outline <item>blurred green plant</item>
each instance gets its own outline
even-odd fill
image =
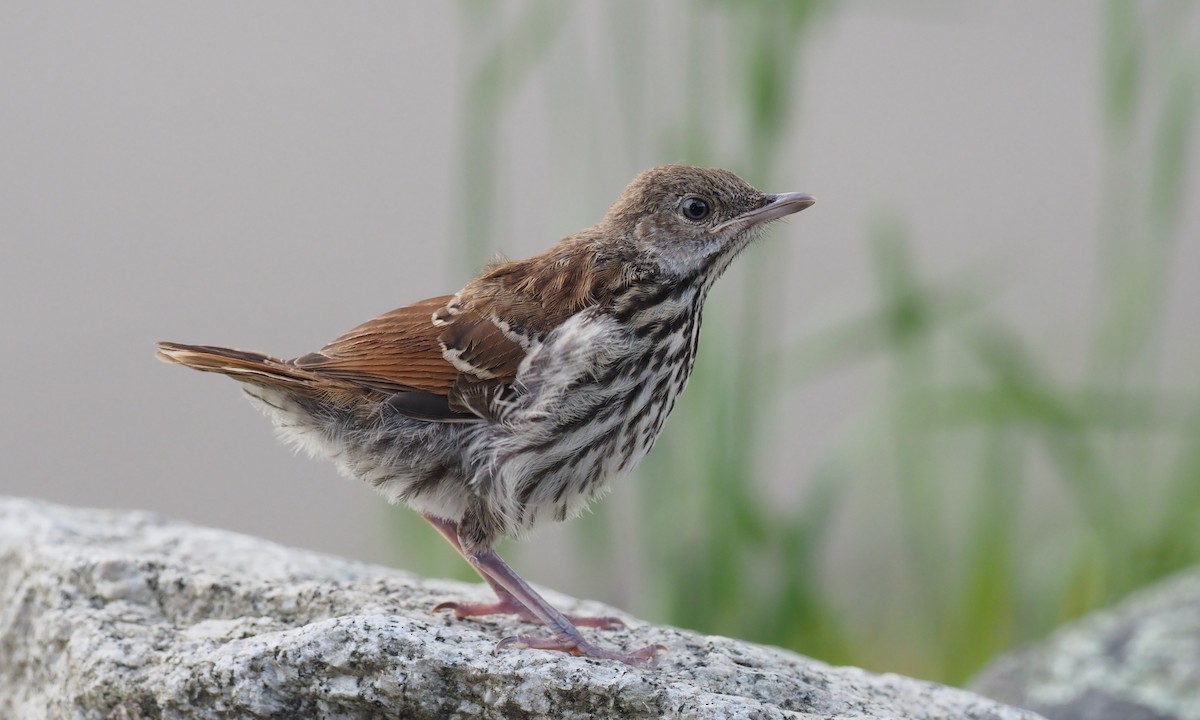
[[[588,568],[615,585],[620,574],[639,573],[640,615],[688,627],[791,647],[827,661],[902,672],[948,682],[962,682],[995,654],[1200,559],[1200,388],[1168,388],[1158,380],[1165,283],[1179,234],[1200,67],[1180,30],[1196,3],[1141,4],[1111,0],[1104,5],[1103,112],[1108,141],[1102,193],[1124,201],[1104,205],[1091,365],[1082,384],[1058,381],[1017,329],[989,309],[998,282],[971,268],[948,280],[927,281],[915,267],[902,219],[890,218],[869,226],[878,291],[877,308],[787,348],[772,339],[768,308],[782,302],[780,243],[767,255],[750,250],[713,293],[694,377],[653,453],[643,464],[636,509],[603,503],[574,525]],[[494,246],[497,120],[520,86],[541,72],[550,107],[577,107],[576,82],[590,88],[576,119],[616,107],[614,133],[634,170],[646,156],[729,166],[760,186],[770,185],[798,103],[805,45],[835,8],[818,0],[712,0],[687,4],[678,18],[684,51],[678,63],[656,54],[655,3],[618,0],[602,5],[607,22],[589,29],[611,41],[611,89],[587,77],[558,83],[547,60],[578,6],[547,0],[529,0],[509,19],[491,3],[463,0],[464,43],[469,71],[461,139],[463,190],[472,200],[460,218],[464,264],[473,271]],[[858,364],[883,362],[887,370],[860,439],[821,462],[800,503],[782,506],[763,490],[759,459],[788,389]],[[838,566],[900,566],[851,602],[830,588],[830,548],[838,516],[854,492],[895,497],[901,542],[886,534],[839,557]],[[470,577],[470,571],[417,522],[400,529],[420,571]],[[612,528],[638,527],[640,567],[613,558]],[[1049,502],[1061,517],[1051,535],[1029,529],[1027,510]],[[681,110],[657,96],[661,87],[684,87]]]

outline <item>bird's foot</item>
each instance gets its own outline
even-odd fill
[[[454,601],[442,602],[435,606],[431,611],[452,610],[458,620],[472,617],[480,617],[497,614],[514,614],[528,622],[540,624],[543,622],[527,608],[509,597],[493,603],[462,603]],[[603,628],[622,627],[626,624],[620,618],[608,616],[586,616],[566,615],[565,617],[575,626]]]
[[[577,656],[613,660],[633,666],[646,666],[652,663],[657,653],[666,649],[663,645],[651,645],[629,653],[605,649],[588,643],[581,638],[561,637],[548,638],[524,636],[506,637],[497,644],[496,649],[501,650],[509,648],[530,648],[564,652]]]

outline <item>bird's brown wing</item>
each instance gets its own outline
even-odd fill
[[[392,394],[387,402],[404,414],[425,419],[448,421],[494,418],[494,398],[511,386],[527,353],[572,315],[590,305],[607,302],[634,277],[636,268],[623,263],[602,263],[588,238],[579,236],[559,243],[547,252],[524,261],[497,263],[455,295],[431,298],[394,310],[355,328],[319,351],[291,361],[297,367]]]
[[[441,296],[425,300],[388,312],[359,326],[315,352],[291,361],[297,367],[392,394],[388,401],[397,411],[427,420],[458,421],[490,417],[489,406],[494,395],[513,380],[527,349],[520,343],[507,335],[495,321],[474,310],[447,310],[454,296]]]
[[[307,354],[292,361],[295,366],[383,391],[417,390],[445,395],[456,380],[459,371],[444,359],[437,337],[441,330],[432,323],[433,313],[450,301],[450,296],[441,296],[417,302],[381,315],[362,324],[326,345],[319,352]]]

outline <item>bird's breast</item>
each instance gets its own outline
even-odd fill
[[[512,502],[509,512],[523,527],[549,515],[560,521],[579,513],[613,476],[630,471],[651,448],[691,372],[698,339],[700,318],[695,294],[684,293],[622,318],[601,312],[581,313],[553,332],[526,360],[517,379],[521,396],[505,416],[504,436],[497,442],[494,467]]]

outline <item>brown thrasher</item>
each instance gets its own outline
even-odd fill
[[[252,401],[273,420],[281,437],[317,456],[333,459],[342,473],[366,481],[389,498],[421,513],[494,589],[499,601],[486,604],[442,603],[460,618],[509,612],[548,626],[554,637],[511,637],[499,642],[640,664],[655,656],[657,645],[626,653],[598,647],[584,639],[575,625],[608,626],[621,623],[616,618],[571,618],[553,608],[497,555],[493,547],[502,536],[516,535],[545,519],[563,521],[580,513],[614,476],[630,471],[649,450],[688,379],[695,358],[703,304],[711,285],[768,222],[811,206],[815,198],[803,193],[765,194],[727,170],[671,165],[648,170],[636,177],[597,225],[565,238],[541,254],[525,260],[495,263],[457,293],[416,302],[368,321],[317,351],[292,360],[219,347],[159,343],[160,359],[235,378]]]

